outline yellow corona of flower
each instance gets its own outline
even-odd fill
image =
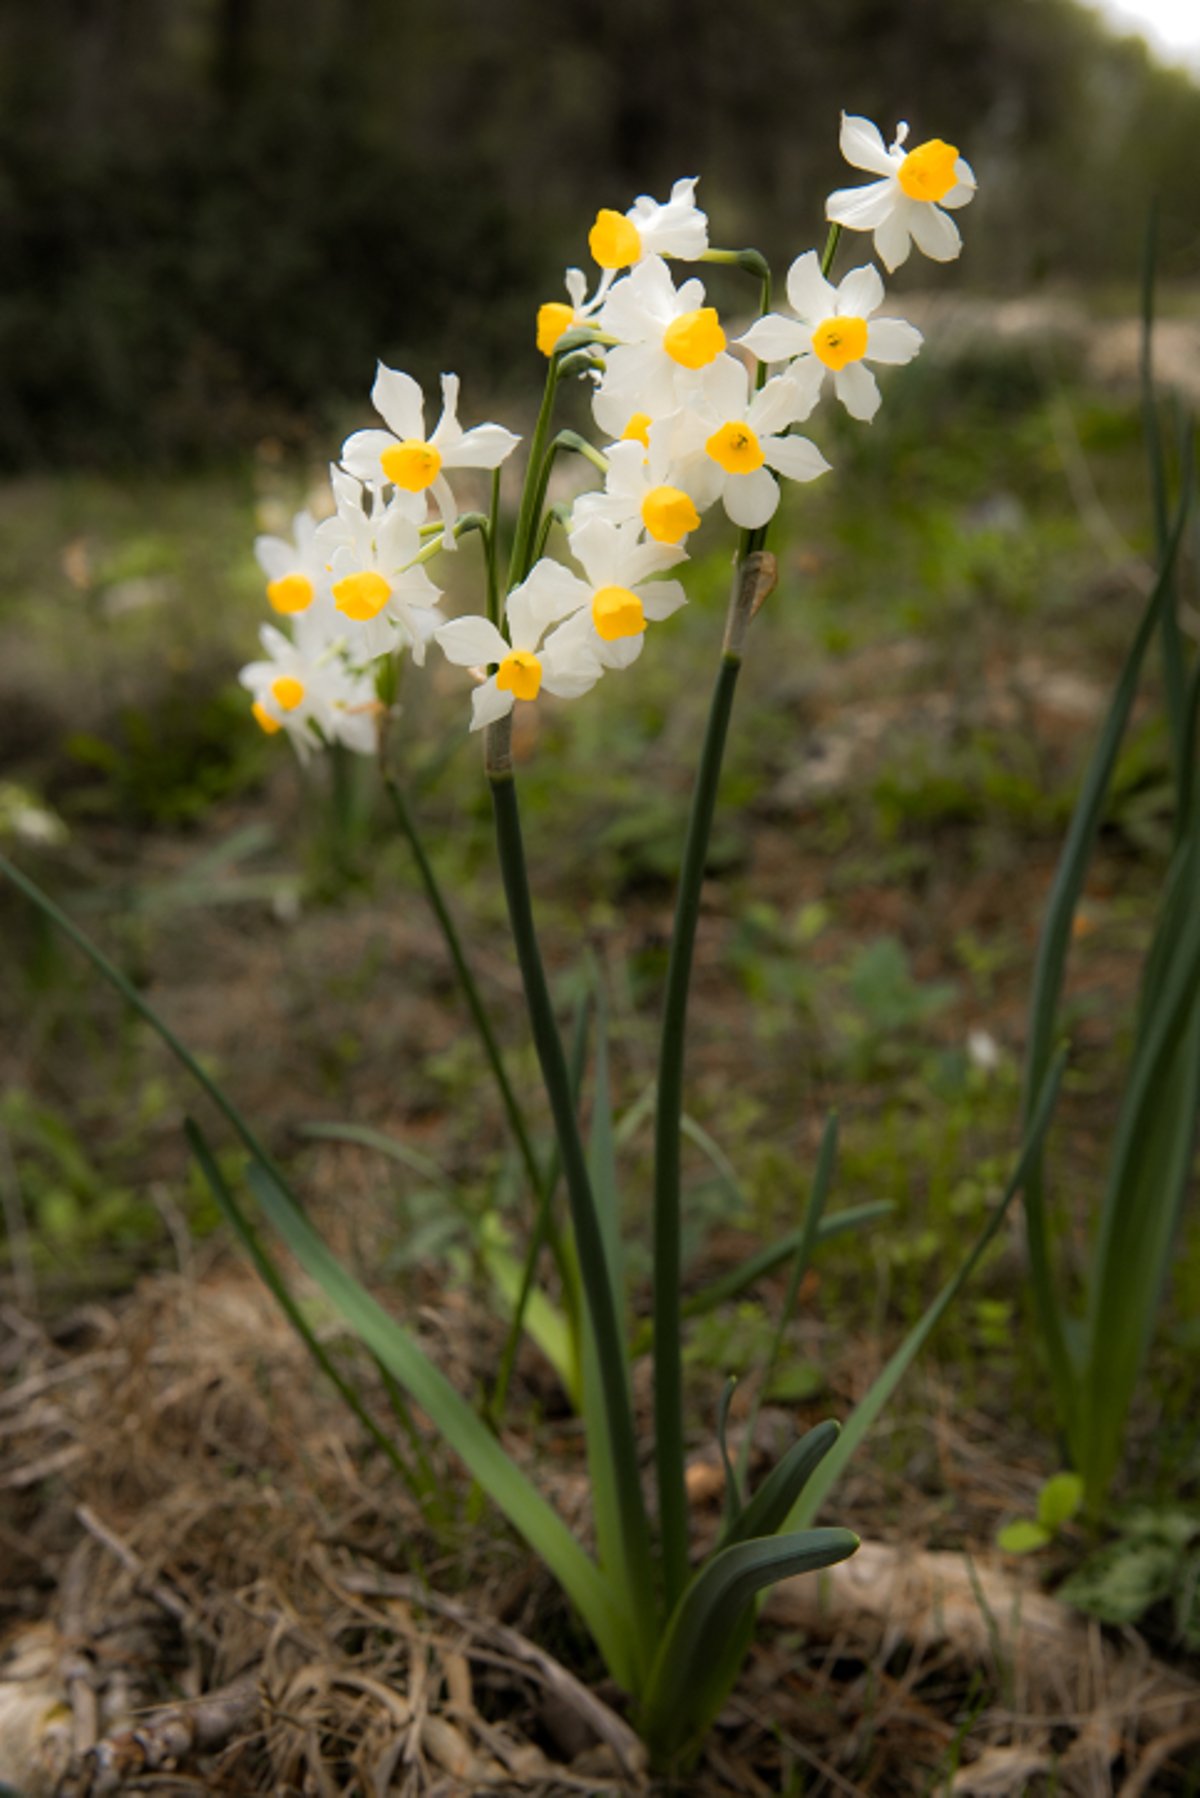
[[[267,599],[273,610],[282,615],[293,616],[308,610],[328,586],[327,574],[317,540],[317,523],[308,511],[298,512],[293,522],[294,541],[266,535],[256,538],[255,555],[267,579]]]

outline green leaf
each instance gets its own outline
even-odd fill
[[[438,1164],[428,1156],[386,1133],[370,1127],[346,1123],[319,1122],[299,1125],[299,1134],[313,1139],[342,1142],[375,1151],[405,1167],[446,1192],[460,1210],[462,1206],[458,1190]]]
[[[848,1558],[859,1547],[859,1538],[845,1529],[821,1529],[768,1538],[742,1541],[719,1550],[692,1579],[672,1613],[655,1658],[641,1710],[641,1729],[655,1760],[662,1765],[677,1757],[706,1729],[721,1706],[737,1673],[718,1651],[721,1645],[741,1634],[752,1601],[760,1590],[796,1574],[825,1568]]]
[[[1039,940],[1030,1005],[1023,1104],[1026,1123],[1030,1120],[1049,1065],[1074,918],[1111,785],[1112,775],[1135,697],[1146,651],[1169,601],[1173,571],[1186,524],[1190,502],[1191,437],[1185,438],[1183,488],[1173,528],[1161,554],[1159,572],[1119,677],[1105,722],[1084,774],[1050,894]],[[1075,1373],[1050,1256],[1040,1155],[1030,1165],[1024,1199],[1032,1294],[1038,1323],[1046,1348],[1057,1407],[1067,1429],[1076,1410]]]
[[[789,1448],[760,1486],[737,1520],[728,1528],[723,1538],[722,1547],[737,1541],[772,1535],[782,1527],[799,1495],[817,1467],[834,1446],[840,1433],[840,1426],[835,1420],[826,1420],[807,1433]]]
[[[1037,1551],[1047,1546],[1053,1539],[1052,1531],[1041,1523],[1030,1519],[1018,1519],[1004,1526],[997,1532],[996,1543],[1000,1550],[1006,1553],[1022,1555]]]
[[[689,1319],[706,1314],[726,1302],[739,1296],[792,1257],[804,1242],[805,1228],[800,1226],[753,1255],[685,1301],[682,1314]],[[816,1231],[815,1243],[819,1246],[888,1216],[896,1209],[891,1201],[877,1201],[841,1210],[821,1219]]]
[[[559,1581],[593,1635],[614,1677],[625,1684],[633,1677],[629,1621],[619,1613],[605,1579],[560,1518],[501,1447],[494,1435],[402,1327],[392,1320],[353,1276],[341,1265],[264,1168],[253,1164],[248,1170],[248,1180],[262,1208],[306,1274],[317,1283],[330,1304],[429,1417],[478,1482]]]
[[[521,1301],[522,1326],[553,1368],[574,1409],[579,1411],[583,1400],[578,1376],[574,1336],[567,1315],[536,1285],[524,1292],[523,1265],[511,1251],[509,1233],[499,1215],[493,1212],[483,1219],[476,1232],[479,1256],[501,1299],[511,1314]]]
[[[1164,971],[1137,1047],[1117,1123],[1089,1285],[1086,1354],[1079,1383],[1079,1410],[1072,1433],[1073,1458],[1084,1478],[1089,1507],[1099,1508],[1119,1461],[1125,1420],[1148,1349],[1190,1179],[1200,1096],[1200,907],[1193,896],[1200,891],[1200,830],[1196,828],[1186,849],[1193,903],[1163,964]]]
[[[1037,1502],[1037,1520],[1046,1530],[1055,1533],[1077,1514],[1083,1502],[1084,1486],[1079,1474],[1064,1472],[1050,1478],[1041,1487]]]
[[[908,1369],[996,1235],[1016,1193],[1020,1191],[1039,1152],[1054,1109],[1065,1062],[1065,1050],[1060,1050],[1047,1071],[1018,1161],[1004,1194],[968,1256],[885,1366],[844,1427],[840,1438],[808,1483],[787,1520],[792,1529],[811,1524],[825,1498],[890,1399]]]

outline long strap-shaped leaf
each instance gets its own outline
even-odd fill
[[[506,1453],[492,1433],[408,1333],[392,1319],[331,1252],[304,1217],[285,1198],[266,1169],[252,1163],[247,1175],[256,1199],[304,1271],[314,1280],[338,1313],[425,1412],[480,1485],[550,1569],[580,1613],[617,1678],[628,1679],[628,1647],[607,1586],[598,1569],[556,1513]]]
[[[1184,445],[1184,476],[1179,506],[1160,569],[1120,675],[1107,716],[1082,783],[1047,904],[1036,959],[1032,990],[1023,1102],[1024,1120],[1029,1122],[1049,1064],[1074,915],[1082,891],[1093,846],[1107,800],[1112,775],[1135,696],[1145,654],[1161,616],[1186,523],[1191,497],[1189,438]],[[1044,1342],[1060,1415],[1067,1418],[1073,1409],[1075,1371],[1063,1323],[1062,1309],[1052,1269],[1045,1212],[1042,1159],[1039,1153],[1031,1163],[1025,1185],[1024,1204],[1034,1307]]]
[[[294,1196],[242,1114],[155,1010],[108,958],[37,885],[0,854],[0,869],[83,953],[135,1010],[150,1024],[227,1119],[255,1159],[249,1175],[257,1197],[298,1258],[376,1356],[427,1411],[484,1489],[549,1567],[579,1611],[616,1678],[628,1682],[630,1660],[626,1635],[598,1569],[557,1515],[504,1452],[492,1434],[411,1339],[338,1264],[302,1216]]]
[[[813,1523],[822,1503],[891,1398],[897,1386],[996,1235],[1017,1192],[1022,1189],[1037,1158],[1054,1109],[1066,1059],[1066,1048],[1059,1050],[1046,1074],[1016,1167],[992,1215],[966,1259],[885,1366],[844,1427],[840,1437],[808,1481],[787,1519],[787,1527],[795,1529]]]
[[[1200,828],[1194,827],[1182,858],[1182,879],[1171,898],[1185,893],[1191,905],[1181,918],[1178,903],[1166,905],[1161,927],[1173,933],[1151,1009],[1146,1012],[1117,1127],[1095,1249],[1079,1407],[1072,1442],[1092,1510],[1100,1506],[1118,1461],[1125,1419],[1147,1350],[1190,1176],[1200,1100]]]
[[[744,1541],[718,1551],[693,1579],[673,1612],[656,1656],[641,1708],[641,1729],[655,1760],[662,1765],[687,1749],[710,1721],[726,1695],[732,1671],[722,1650],[729,1640],[738,1638],[748,1608],[758,1592],[784,1578],[830,1566],[848,1558],[859,1547],[859,1538],[847,1529],[828,1528]]]

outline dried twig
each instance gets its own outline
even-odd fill
[[[501,1650],[510,1660],[528,1670],[555,1697],[589,1726],[592,1732],[611,1749],[623,1774],[638,1780],[646,1768],[645,1748],[629,1726],[556,1660],[509,1626],[476,1614],[469,1607],[421,1586],[417,1581],[404,1576],[352,1571],[340,1571],[334,1576],[349,1592],[365,1596],[398,1598],[448,1618],[473,1636]]]
[[[56,1798],[105,1798],[124,1789],[125,1782],[141,1775],[177,1768],[179,1763],[223,1749],[234,1737],[254,1727],[259,1714],[259,1680],[256,1672],[246,1674],[201,1699],[161,1710],[140,1726],[107,1738],[76,1759],[57,1789]]]

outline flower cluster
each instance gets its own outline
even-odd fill
[[[422,391],[410,376],[380,365],[371,397],[384,427],[353,433],[331,472],[333,514],[318,524],[307,512],[296,518],[294,542],[266,536],[255,545],[272,608],[292,621],[291,638],[273,624],[262,627],[266,658],[241,673],[262,728],[287,731],[302,754],[332,741],[368,753],[377,741],[377,673],[383,661],[406,649],[420,666],[433,639],[450,661],[477,671],[471,728],[480,728],[545,692],[575,698],[639,655],[648,624],[663,620],[686,602],[680,582],[661,577],[687,558],[686,540],[716,505],[745,533],[762,533],[778,508],[782,481],[811,482],[831,467],[819,447],[797,429],[812,416],[828,386],[852,418],[869,422],[882,402],[872,365],[906,364],[921,347],[921,333],[904,319],[879,316],[885,283],[873,264],[852,268],[836,286],[827,277],[841,230],[871,232],[877,256],[890,272],[907,258],[912,244],[937,261],[956,257],[962,242],[949,212],[973,198],[975,177],[955,147],[935,138],[906,150],[908,127],[900,124],[890,149],[872,122],[843,115],[840,146],[847,161],[877,178],[829,196],[825,214],[833,227],[824,257],[810,249],[797,257],[786,275],[787,311],[764,313],[732,343],[699,278],[676,281],[672,262],[738,261],[734,253],[709,250],[708,220],[695,202],[696,179],[679,180],[662,203],[643,196],[627,211],[600,210],[587,240],[599,272],[591,298],[581,270],[566,271],[567,302],[548,302],[538,310],[535,342],[550,364],[548,399],[564,372],[586,379],[599,446],[571,438],[605,474],[602,488],[579,495],[562,522],[572,567],[543,552],[549,526],[539,515],[555,445],[535,436],[503,616],[444,619],[427,563],[454,544],[467,523],[480,524],[495,579],[495,519],[462,518],[455,490],[459,471],[497,471],[520,440],[499,424],[460,425],[458,377],[442,376],[442,415],[428,436]]]

